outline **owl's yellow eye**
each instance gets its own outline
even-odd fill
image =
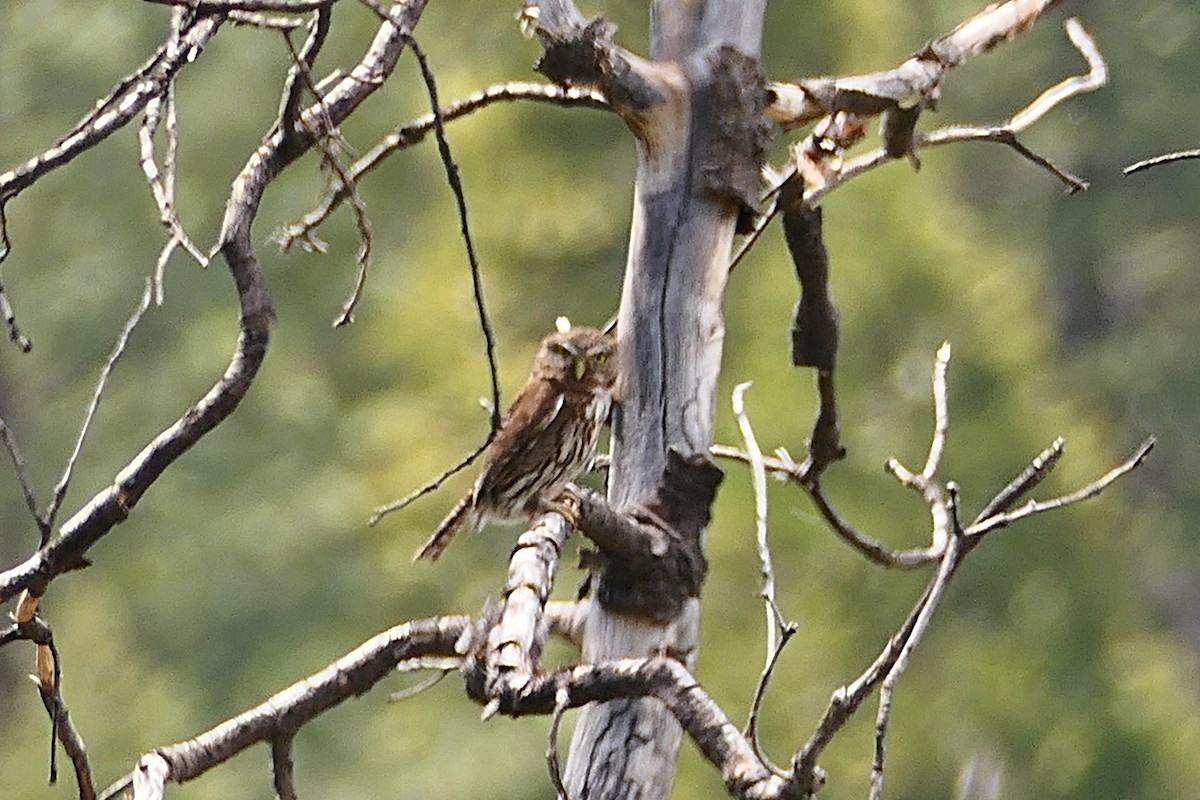
[[[608,358],[608,353],[601,352],[593,355],[593,361],[597,364],[605,364]]]

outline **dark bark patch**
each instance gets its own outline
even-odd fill
[[[707,120],[703,124],[695,122],[696,131],[713,131],[700,147],[697,174],[700,187],[719,196],[734,200],[742,208],[751,212],[758,208],[762,192],[761,168],[772,138],[772,130],[764,114],[771,97],[759,61],[728,45],[721,45],[707,57],[712,81],[696,91],[692,120]]]
[[[701,534],[710,519],[710,507],[724,472],[705,456],[684,456],[673,449],[668,451],[668,461],[655,497],[625,513],[615,511],[596,495],[586,495],[581,501],[581,516],[585,532],[600,547],[599,552],[589,558],[589,566],[599,567],[596,595],[598,601],[610,611],[667,623],[679,616],[687,599],[699,596],[708,565],[700,546]]]
[[[835,367],[839,338],[838,312],[832,298],[829,286],[829,261],[822,234],[822,216],[820,208],[813,208],[801,201],[784,208],[783,224],[787,245],[793,260],[801,291],[795,310],[792,328],[792,361],[795,366],[812,367],[831,372]]]
[[[607,51],[612,47],[612,40],[617,30],[616,26],[601,16],[590,21],[577,36],[562,40],[543,37],[544,53],[535,66],[537,70],[551,80],[566,85],[599,85],[606,74]]]

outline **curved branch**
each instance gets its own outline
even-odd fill
[[[10,171],[0,174],[0,207],[46,174],[69,161],[104,140],[115,131],[127,124],[154,98],[161,97],[182,66],[195,60],[224,20],[222,15],[196,16],[165,44],[138,70],[127,77],[65,136],[53,146]]]
[[[563,708],[577,708],[594,702],[626,698],[652,697],[662,702],[693,739],[707,760],[719,769],[729,791],[737,798],[764,800],[802,797],[798,783],[789,778],[775,775],[756,757],[749,742],[686,668],[673,658],[657,656],[649,658],[630,658],[594,664],[583,664],[534,679],[511,713],[515,716],[534,714],[550,715]]]
[[[1010,0],[992,5],[943,36],[931,42],[895,69],[863,76],[803,80],[793,83],[775,83],[771,85],[775,98],[767,113],[770,118],[786,127],[794,127],[840,111],[862,114],[878,114],[914,97],[920,98],[922,105],[931,106],[936,103],[946,71],[1026,31],[1042,14],[1058,4],[1058,0]]]
[[[269,325],[274,316],[273,303],[252,248],[251,228],[267,185],[284,169],[313,146],[315,135],[327,133],[327,125],[339,125],[393,71],[409,33],[425,8],[424,0],[397,3],[396,21],[383,23],[362,61],[315,105],[304,110],[297,125],[276,124],[234,181],[216,250],[225,257],[238,292],[240,308],[240,331],[233,359],[223,376],[204,397],[150,443],[116,476],[112,485],[98,493],[62,527],[59,537],[21,564],[0,574],[0,603],[26,588],[40,596],[49,582],[60,573],[84,565],[84,553],[125,517],[159,476],[175,460],[232,413],[247,392],[265,356],[269,340]]]
[[[318,204],[298,221],[277,232],[275,238],[285,252],[300,241],[311,245],[312,233],[350,196],[354,184],[394,153],[419,143],[435,128],[436,115],[429,113],[400,126],[377,143],[346,170],[350,183],[335,178]],[[491,86],[442,106],[438,112],[443,122],[453,121],[495,103],[525,100],[564,107],[581,106],[587,108],[610,109],[603,94],[593,89],[527,82],[511,82]]]
[[[153,750],[169,765],[169,780],[183,782],[197,777],[256,743],[278,741],[282,730],[296,730],[315,717],[346,700],[363,694],[407,659],[432,656],[454,657],[456,642],[470,622],[466,616],[448,616],[415,621],[398,625],[377,635],[318,672],[296,682],[254,707],[191,739]],[[103,797],[111,797],[134,779],[131,773],[104,791]]]

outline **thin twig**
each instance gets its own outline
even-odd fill
[[[1019,141],[1015,132],[1007,126],[992,127],[963,125],[961,126],[949,126],[927,133],[915,135],[915,140],[921,147],[977,141],[1001,143],[1008,146],[1034,164],[1049,172],[1063,183],[1069,195],[1088,189],[1090,185],[1087,181],[1060,167],[1045,157],[1033,151]]]
[[[787,777],[787,773],[771,761],[763,749],[759,737],[759,722],[766,691],[784,649],[798,631],[798,626],[793,623],[788,623],[782,627],[780,636],[776,649],[770,654],[757,682],[745,730],[745,735],[758,759],[776,776]]]
[[[932,380],[935,412],[935,425],[928,457],[922,473],[926,480],[932,479],[939,465],[945,445],[948,429],[948,410],[946,377],[951,351],[950,342],[944,342],[937,352]]]
[[[547,770],[558,800],[569,800],[569,796],[563,782],[557,746],[558,735],[561,722],[569,705],[569,696],[565,690],[560,690],[557,697],[549,728],[546,755]]]
[[[1083,93],[1091,92],[1103,87],[1107,83],[1108,73],[1106,64],[1094,40],[1075,16],[1065,20],[1064,27],[1070,40],[1084,57],[1088,66],[1088,73],[1067,78],[1045,91],[1018,113],[1011,117],[1007,127],[1015,132],[1021,132],[1040,119],[1049,111],[1066,100]]]
[[[32,343],[20,330],[16,320],[15,312],[5,292],[2,280],[0,280],[0,316],[3,316],[4,322],[8,332],[9,339],[23,352],[29,352],[32,348]],[[11,252],[12,246],[8,234],[6,212],[3,202],[0,202],[0,265],[4,262]]]
[[[411,34],[405,34],[404,38],[417,59],[429,98],[434,119],[434,129],[439,152],[449,184],[454,195],[460,221],[460,229],[466,250],[471,272],[473,296],[484,341],[492,391],[491,430],[498,431],[501,421],[501,399],[495,353],[495,341],[484,300],[481,273],[468,222],[466,201],[457,165],[453,159],[440,112],[440,107],[435,79],[425,54]]]
[[[763,457],[763,463],[767,470],[797,484],[809,494],[818,510],[837,535],[871,561],[883,567],[905,569],[913,569],[928,565],[938,560],[940,552],[928,547],[903,550],[892,550],[871,537],[858,531],[838,514],[825,494],[819,480],[813,480],[804,466],[796,463],[781,447],[777,457]],[[713,445],[710,451],[715,457],[735,460],[750,464],[752,459],[748,453],[725,445]]]
[[[2,282],[0,282],[0,313],[3,317],[8,330],[9,338],[23,352],[29,352],[32,348],[32,342],[23,334],[18,326],[14,310],[9,301]]]
[[[771,203],[767,210],[763,212],[755,222],[754,228],[745,237],[740,244],[738,250],[730,261],[728,270],[731,274],[744,257],[757,242],[770,223],[780,210],[778,199],[778,192],[783,185],[795,172],[795,167],[791,166],[773,180],[764,195],[764,199],[770,199]]]
[[[1161,165],[1180,161],[1200,158],[1200,149],[1193,149],[1168,153],[1133,163],[1123,169],[1123,174],[1127,175]]]
[[[160,221],[170,235],[169,240],[159,258],[162,263],[179,244],[203,267],[208,267],[209,260],[193,242],[184,229],[175,208],[174,188],[178,133],[177,129],[173,87],[172,83],[167,86],[163,96],[151,99],[146,105],[143,121],[138,130],[139,148],[139,162],[158,210]],[[167,120],[167,156],[164,163],[166,178],[159,170],[155,156],[154,140],[164,116]],[[178,47],[179,28],[173,23],[173,36],[168,45],[169,51],[171,47]],[[156,295],[161,305],[161,283],[157,288]]]
[[[38,688],[40,697],[51,720],[50,785],[57,782],[57,744],[61,744],[72,764],[75,773],[79,800],[94,800],[96,795],[86,748],[81,736],[71,720],[68,708],[61,692],[62,684],[61,656],[48,625],[39,617],[37,621],[42,629],[42,634],[36,637],[39,661],[47,654],[50,660],[49,674],[43,674],[46,665],[39,663]]]
[[[761,450],[758,445],[744,405],[744,395],[753,383],[745,382],[735,386],[732,395],[733,411],[745,443],[750,465],[755,496],[755,516],[756,546],[759,559],[762,584],[759,597],[764,601],[766,620],[766,663],[770,662],[777,648],[776,641],[777,631],[783,626],[776,602],[775,577],[770,549],[767,539],[767,515],[768,511],[766,471]]]
[[[11,170],[0,174],[0,204],[5,203],[51,172],[108,138],[111,134],[134,119],[151,99],[158,98],[184,65],[195,61],[223,21],[222,15],[193,15],[178,40],[178,45],[171,55],[167,55],[168,45],[164,44],[137,70],[124,78],[81,119],[74,127],[54,145]]]
[[[285,252],[298,242],[315,249],[316,242],[313,232],[347,199],[349,188],[393,154],[421,142],[437,123],[437,116],[429,113],[398,127],[370,149],[347,169],[351,183],[333,182],[326,190],[319,204],[298,221],[276,233],[274,237]],[[566,107],[580,107],[606,110],[610,108],[604,95],[597,90],[586,87],[565,87],[554,84],[527,82],[509,82],[491,86],[443,106],[439,111],[442,123],[451,122],[495,103],[523,100]]]
[[[281,117],[283,124],[302,123],[307,128],[327,167],[347,189],[347,195],[353,211],[360,244],[356,259],[356,277],[352,291],[333,323],[334,328],[342,327],[353,322],[353,314],[362,296],[368,274],[373,243],[372,230],[365,205],[354,182],[330,141],[336,141],[337,133],[320,93],[311,76],[311,66],[325,39],[330,25],[330,9],[324,8],[319,11],[310,26],[310,35],[299,53],[290,39],[290,31],[283,31],[283,38],[294,63],[290,74]],[[304,121],[299,108],[302,87],[307,87],[315,99],[315,106],[320,109],[325,135],[321,135]]]
[[[940,557],[946,546],[949,535],[950,519],[947,503],[940,483],[933,477],[943,450],[948,426],[948,413],[946,397],[946,375],[950,354],[949,343],[944,343],[937,353],[932,379],[935,410],[935,425],[926,466],[919,474],[909,470],[893,457],[885,461],[885,470],[892,474],[901,484],[921,494],[929,507],[932,519],[932,536],[930,552]]]
[[[462,658],[450,659],[411,659],[397,666],[397,671],[406,671],[417,668],[435,670],[435,674],[420,682],[410,687],[390,693],[387,697],[388,703],[398,703],[414,697],[435,686],[443,680],[450,672],[458,670],[462,663]]]
[[[1015,522],[1040,513],[1061,508],[1095,497],[1115,481],[1140,466],[1157,442],[1153,436],[1144,441],[1130,458],[1093,482],[1072,493],[1044,501],[1030,501],[1014,511],[1001,513],[980,521],[968,527],[965,533],[970,537],[980,537],[995,529],[1005,527]]]
[[[841,686],[832,693],[828,707],[809,739],[793,758],[793,772],[797,780],[811,793],[823,777],[816,763],[817,759],[832,740],[856,712],[860,706],[893,666],[903,644],[907,640],[928,600],[935,578],[926,588],[894,635],[889,639],[871,665],[851,683]]]
[[[919,644],[933,617],[944,595],[945,590],[960,560],[962,537],[960,531],[951,534],[941,561],[939,570],[924,599],[911,629],[903,639],[903,644],[880,686],[880,694],[875,733],[875,756],[872,767],[871,778],[870,800],[881,800],[882,796],[886,749],[886,739],[891,707],[896,684],[904,672],[912,653]]]
[[[1007,511],[1011,506],[1045,479],[1053,469],[1063,454],[1066,440],[1058,436],[1051,445],[1036,456],[1026,468],[1020,473],[991,500],[979,514],[975,521],[977,523],[987,519],[1000,512]]]
[[[389,23],[395,23],[389,10],[384,8],[381,3],[376,0],[360,0],[360,3],[365,6],[375,14],[381,21]]]
[[[37,503],[31,485],[25,462],[14,433],[0,416],[0,438],[4,441],[17,475],[27,507],[33,519],[41,532],[41,538],[39,546],[44,546],[50,535],[50,529],[42,519],[37,509]]]
[[[745,734],[759,760],[777,775],[784,776],[784,772],[774,765],[763,751],[758,734],[761,705],[775,667],[784,648],[798,629],[794,623],[785,621],[776,599],[776,585],[772,557],[767,538],[767,493],[766,470],[763,455],[755,437],[744,403],[744,395],[752,383],[744,382],[735,387],[732,397],[733,411],[743,437],[750,462],[755,495],[756,521],[756,545],[761,567],[762,586],[760,596],[764,602],[766,622],[766,652],[764,666],[755,690],[745,730]]]
[[[494,438],[497,429],[492,429],[484,442],[477,447],[459,462],[439,475],[439,476],[403,498],[376,508],[368,520],[368,526],[374,527],[385,515],[401,510],[420,498],[436,490],[448,479],[470,465],[483,453]]]
[[[858,531],[837,513],[824,493],[819,483],[814,483],[807,487],[808,492],[822,516],[839,537],[874,563],[888,568],[915,569],[936,562],[941,554],[940,548],[931,546],[901,550],[893,550],[874,539]]]
[[[58,513],[65,498],[76,465],[113,368],[124,352],[130,336],[143,317],[150,304],[152,296],[152,281],[147,279],[138,306],[126,322],[101,372],[87,409],[83,423],[71,454],[60,479],[54,488],[51,500],[43,515],[43,519],[47,530],[53,528]]]
[[[912,489],[921,495],[929,507],[932,519],[932,539],[929,551],[935,558],[939,558],[944,551],[949,534],[949,518],[947,506],[940,483],[921,474],[914,473],[902,465],[894,456],[885,462],[885,470],[894,476],[904,486]]]

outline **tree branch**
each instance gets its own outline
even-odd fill
[[[169,239],[160,252],[155,271],[155,290],[156,304],[161,305],[163,301],[163,274],[167,260],[179,245],[203,267],[208,267],[208,258],[198,248],[184,229],[175,207],[175,185],[178,143],[178,133],[174,86],[174,82],[170,82],[161,96],[153,98],[146,105],[143,121],[138,130],[140,165],[158,210],[160,221],[169,233]],[[177,9],[172,12],[171,28],[173,35],[167,42],[168,56],[179,45],[185,19],[185,10]],[[165,116],[166,123],[166,151],[161,173],[156,160],[154,139]]]
[[[862,115],[879,114],[915,97],[925,108],[935,105],[940,95],[941,86],[949,70],[1003,42],[1009,41],[1032,26],[1039,16],[1058,4],[1058,0],[1008,0],[988,7],[943,36],[928,43],[919,52],[895,69],[863,76],[809,79],[791,83],[773,83],[770,87],[776,97],[767,111],[772,120],[786,127],[798,126],[841,111]]]
[[[27,508],[32,518],[39,528],[43,542],[49,535],[49,530],[37,509],[37,502],[31,486],[25,461],[20,449],[14,433],[1,417],[0,420],[0,438],[4,443],[14,467]]]
[[[196,778],[256,743],[265,742],[274,743],[282,730],[295,731],[322,713],[346,700],[363,694],[407,659],[432,656],[456,656],[455,644],[470,622],[466,616],[448,616],[408,622],[394,627],[375,636],[323,669],[291,685],[254,707],[189,740],[154,749],[154,753],[166,763],[168,772],[164,779],[180,783]],[[132,772],[104,791],[101,797],[112,797],[135,780]]]
[[[1036,514],[1058,509],[1095,497],[1110,485],[1142,464],[1156,444],[1156,438],[1150,437],[1142,443],[1128,459],[1099,478],[1074,492],[1044,501],[1030,501],[1014,511],[998,511],[989,517],[978,520],[966,529],[968,537],[976,538]],[[1044,475],[1036,460],[1025,474]]]
[[[440,107],[435,80],[426,56],[415,40],[409,35],[408,42],[417,59],[429,97],[434,123],[434,130],[440,157],[444,167],[447,179],[454,196],[460,224],[460,232],[465,246],[471,274],[473,298],[481,331],[483,335],[491,389],[491,429],[494,434],[500,428],[502,411],[501,400],[495,355],[495,340],[484,299],[481,272],[468,221],[467,205],[457,165],[454,161],[446,135],[444,123],[440,116]]]
[[[1133,163],[1123,169],[1123,174],[1127,175],[1161,165],[1184,160],[1190,160],[1200,158],[1200,149],[1192,149],[1165,154]]]
[[[350,195],[353,186],[393,154],[419,143],[434,129],[438,115],[430,113],[397,127],[346,169],[349,182],[337,180],[328,187],[318,205],[298,221],[277,232],[273,237],[285,252],[299,242],[311,249],[319,249],[312,234]],[[605,96],[597,90],[579,87],[564,87],[553,84],[522,82],[511,82],[491,86],[443,106],[438,112],[444,124],[500,102],[528,101],[564,107],[579,107],[609,110]]]
[[[792,781],[773,774],[755,755],[750,744],[685,667],[675,659],[664,657],[633,658],[601,663],[586,663],[535,678],[512,711],[515,716],[531,714],[553,714],[558,708],[577,708],[594,702],[624,698],[652,697],[663,703],[696,743],[706,759],[720,770],[726,786],[733,796],[747,800],[797,799],[803,796]]]
[[[0,174],[0,207],[4,205],[49,172],[63,165],[102,141],[136,117],[152,99],[160,97],[182,67],[198,58],[204,47],[216,32],[224,19],[220,14],[194,16],[179,32],[172,31],[171,36],[143,66],[118,83],[116,87],[67,134],[53,146],[10,171]]]
[[[503,591],[499,621],[488,631],[485,686],[486,694],[501,712],[507,712],[509,705],[541,668],[540,663],[546,630],[543,620],[545,606],[553,589],[560,553],[570,531],[564,516],[556,512],[541,515],[528,531],[520,536],[510,560],[507,579]]]
[[[996,126],[950,126],[927,133],[912,133],[908,148],[897,151],[890,145],[831,166],[827,164],[831,155],[839,158],[844,150],[862,138],[866,130],[861,123],[843,126],[835,134],[810,137],[814,143],[793,151],[793,158],[798,159],[800,172],[810,179],[811,186],[805,193],[806,202],[814,203],[841,184],[903,154],[915,156],[922,147],[974,141],[991,141],[1005,144],[1057,177],[1066,185],[1069,194],[1088,188],[1086,182],[1054,165],[1051,161],[1031,151],[1018,141],[1017,135],[1064,101],[1081,93],[1094,91],[1107,83],[1107,67],[1091,37],[1077,20],[1073,18],[1064,23],[1068,36],[1088,62],[1088,73],[1064,80],[1047,90],[1003,124]],[[923,91],[936,93],[940,83]]]
[[[52,497],[42,517],[43,538],[38,547],[45,547],[63,501],[69,488],[74,468],[80,455],[109,378],[116,363],[122,356],[132,333],[149,307],[152,293],[152,283],[147,279],[139,304],[122,329],[98,379],[88,406],[77,438],[62,475],[52,492]]]
[[[392,73],[409,33],[425,9],[423,0],[399,3],[395,20],[382,24],[362,61],[323,96],[322,102],[300,112],[300,126],[274,126],[235,180],[227,204],[216,251],[224,256],[238,291],[240,308],[240,331],[236,350],[227,371],[211,390],[173,425],[158,435],[117,475],[112,486],[100,492],[62,526],[58,537],[23,563],[0,574],[0,603],[26,588],[40,595],[58,573],[81,566],[83,554],[115,525],[124,520],[142,496],[170,464],[232,413],[248,390],[264,358],[269,340],[269,326],[274,317],[273,303],[253,251],[251,230],[264,189],[277,175],[314,145],[314,133],[323,134],[325,126],[339,124]],[[29,185],[7,175],[0,177],[0,187]],[[108,129],[98,121],[95,130]]]

